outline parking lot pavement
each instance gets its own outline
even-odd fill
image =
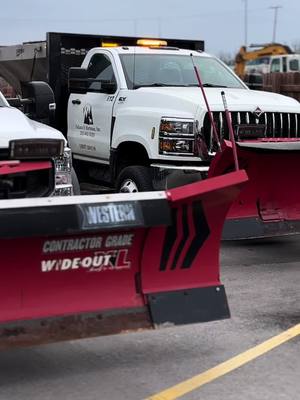
[[[224,243],[222,249],[222,274],[233,318],[229,320],[144,332],[76,341],[2,352],[0,358],[0,400],[26,399],[39,400],[78,400],[142,400],[207,370],[281,333],[300,322],[299,290],[300,280],[300,237],[246,242]],[[216,400],[222,399],[231,400],[298,399],[300,390],[300,339],[299,335],[235,370],[183,396],[185,400]]]

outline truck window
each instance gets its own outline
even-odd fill
[[[92,56],[87,69],[89,79],[90,78],[113,83],[116,83],[116,81],[112,65],[110,59],[104,54],[96,54]],[[95,91],[101,91],[101,82],[93,82],[89,85],[88,90]]]
[[[295,59],[293,59],[289,61],[289,70],[292,71],[299,71],[299,60]]]
[[[280,60],[278,57],[277,59],[273,59],[271,63],[271,72],[280,72]]]
[[[130,89],[146,86],[198,86],[192,61],[190,56],[186,55],[160,54],[154,53],[152,54],[122,54],[120,56],[128,87]],[[203,84],[208,87],[208,86],[239,88],[245,88],[235,75],[234,73],[229,70],[219,61],[212,57],[194,56],[194,61],[200,72]]]
[[[259,58],[252,60],[246,62],[246,66],[255,66],[263,64],[269,64],[270,60],[270,57],[259,57]]]

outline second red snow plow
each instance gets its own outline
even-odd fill
[[[267,138],[259,140],[237,141],[237,152],[239,164],[247,173],[249,181],[231,207],[224,226],[223,239],[244,239],[277,236],[300,233],[300,202],[299,179],[300,151],[300,139],[278,139]],[[209,177],[221,175],[234,169],[232,143],[225,140],[222,150],[213,160],[209,173]]]
[[[68,198],[52,198],[5,200],[0,201],[0,243],[1,255],[0,274],[0,348],[28,345],[123,332],[134,330],[214,320],[230,317],[224,288],[220,281],[219,270],[219,250],[222,228],[226,213],[247,177],[243,170],[164,192],[87,196]]]

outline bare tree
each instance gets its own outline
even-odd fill
[[[291,44],[292,50],[296,53],[300,53],[300,40],[294,40]]]
[[[230,65],[234,64],[234,62],[235,56],[230,53],[231,52],[221,51],[218,56],[225,64]]]

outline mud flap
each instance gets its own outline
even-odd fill
[[[168,191],[168,197],[171,204],[172,224],[168,228],[154,227],[148,232],[142,256],[141,280],[143,293],[147,296],[152,319],[156,326],[208,321],[230,317],[225,291],[220,281],[219,255],[221,234],[226,214],[232,202],[239,193],[241,184],[247,180],[244,170],[232,173]]]
[[[300,158],[300,141],[283,142],[237,143],[238,156],[240,167],[248,173],[249,181],[229,210],[224,227],[223,239],[242,239],[284,235],[300,233],[300,192],[299,188],[300,180],[299,172]],[[225,141],[223,145],[223,151],[217,154],[213,160],[209,172],[208,177],[221,175],[233,169],[233,162],[232,147],[230,142]]]

